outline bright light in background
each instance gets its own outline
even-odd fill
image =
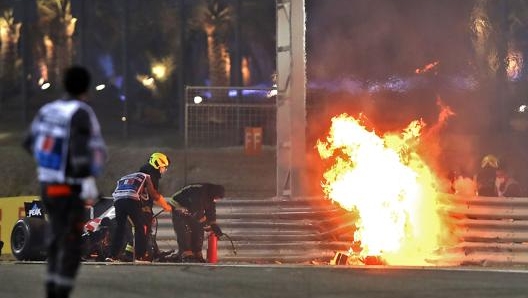
[[[105,84],[100,84],[98,85],[94,88],[98,91],[102,91],[101,90],[105,89],[106,85],[105,87]]]
[[[521,105],[518,109],[519,113],[523,113],[526,112],[527,108],[527,105]]]
[[[46,82],[41,85],[41,90],[46,90],[52,85],[48,82]]]
[[[152,90],[156,89],[155,81],[154,78],[146,75],[136,75],[136,79],[146,88],[150,90]]]
[[[274,84],[273,87],[275,89],[270,90],[267,95],[268,98],[270,98],[277,95],[278,93],[277,88],[277,84]]]
[[[143,79],[142,82],[144,86],[152,86],[154,83],[154,78],[150,77]]]
[[[45,80],[45,79],[41,77],[38,81],[38,85],[40,85],[41,90],[45,90],[49,88],[51,85],[50,83]]]
[[[197,104],[201,103],[203,100],[204,99],[200,96],[195,96],[194,99],[194,103]]]
[[[167,69],[165,65],[161,63],[157,63],[152,66],[152,73],[156,79],[163,80],[165,77],[167,73]]]
[[[6,27],[7,27],[4,23],[3,21],[1,26],[0,24],[0,37],[3,41],[7,36],[7,33],[8,31]]]
[[[165,81],[170,77],[173,72],[175,67],[174,58],[170,56],[166,56],[168,57],[164,57],[157,59],[150,59],[150,71],[151,75],[155,78],[157,83],[161,83]]]
[[[122,116],[121,119],[122,122],[128,121],[127,120],[126,116]]]

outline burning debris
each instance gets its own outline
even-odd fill
[[[367,256],[363,257],[351,251],[346,252],[336,252],[334,258],[330,261],[330,265],[350,265],[354,266],[367,265],[387,265],[386,261],[379,256]]]
[[[435,61],[426,65],[421,68],[417,68],[415,71],[416,74],[421,74],[435,70],[437,66],[439,63],[439,61]]]
[[[324,173],[323,190],[325,195],[346,210],[358,213],[359,218],[354,236],[356,247],[347,253],[338,253],[331,263],[343,264],[432,265],[427,261],[435,257],[435,251],[441,246],[443,224],[438,211],[439,179],[423,158],[421,152],[429,152],[422,141],[427,137],[423,132],[426,123],[417,120],[412,122],[400,133],[387,133],[380,137],[374,130],[368,130],[363,123],[364,117],[353,118],[345,113],[333,118],[329,134],[325,141],[318,140],[317,148],[322,159],[328,161],[333,165]],[[444,106],[438,121],[445,121],[450,114]],[[438,145],[431,140],[427,141],[434,146]],[[429,130],[436,130],[438,124]]]

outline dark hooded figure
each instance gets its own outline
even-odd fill
[[[184,187],[172,196],[167,202],[172,206],[172,219],[174,230],[177,236],[178,252],[174,261],[189,262],[205,262],[202,252],[204,236],[204,228],[209,226],[214,234],[218,237],[224,235],[216,222],[216,205],[215,201],[224,197],[225,193],[224,186],[210,183],[194,183]]]

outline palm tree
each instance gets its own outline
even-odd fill
[[[13,13],[13,9],[5,9],[0,17],[0,83],[0,111],[2,111],[2,107],[4,100],[4,86],[15,86],[16,80],[17,82],[19,70],[17,66],[19,66],[20,58],[17,51],[17,44],[20,34],[21,23],[15,22]]]
[[[497,54],[497,46],[493,41],[494,24],[489,15],[490,4],[490,0],[476,0],[471,13],[470,20],[471,39],[475,55],[475,63],[478,71],[481,76],[486,77],[494,75],[496,72],[498,67]]]
[[[172,1],[158,1],[155,6],[148,2],[140,1],[131,4],[130,10],[131,14],[130,19],[135,20],[129,26],[130,36],[128,43],[130,60],[133,61],[129,67],[136,76],[137,81],[141,82],[143,77],[151,77],[154,81],[149,87],[148,99],[144,97],[136,99],[136,118],[147,117],[146,121],[151,123],[156,122],[166,122],[170,119],[177,119],[171,113],[176,113],[175,108],[177,104],[174,97],[176,67],[180,67],[176,62],[181,50],[180,41],[179,15],[178,6]]]
[[[231,6],[227,5],[223,0],[204,0],[196,7],[195,16],[191,23],[192,27],[199,28],[205,32],[207,39],[207,51],[209,70],[210,86],[229,86],[230,60],[228,42],[228,36],[231,28],[233,15]]]
[[[247,1],[237,0],[242,2],[240,14],[236,17],[242,28],[240,40],[241,44],[242,67],[244,71],[248,73],[248,76],[243,75],[243,79],[245,85],[249,85],[257,83],[266,82],[272,84],[272,78],[276,68],[275,62],[276,50],[276,43],[275,39],[276,31],[276,21],[275,17],[276,11],[276,5],[275,1],[266,0],[252,1]],[[243,66],[247,63],[247,69]]]
[[[38,0],[38,7],[40,25],[44,32],[45,36],[44,44],[46,45],[46,63],[50,76],[50,80],[55,80],[59,78],[61,72],[67,65],[71,64],[73,57],[73,42],[72,38],[75,31],[75,27],[76,19],[72,16],[71,9],[71,4],[70,0]]]
[[[526,98],[526,88],[515,83],[521,76],[525,67],[523,54],[527,49],[524,35],[528,27],[528,0],[507,1],[475,0],[470,19],[471,36],[475,55],[475,63],[479,77],[483,82],[484,97],[491,95],[490,102],[490,117],[494,117],[489,122],[493,128],[502,131],[506,131],[518,98]]]

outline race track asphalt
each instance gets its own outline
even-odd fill
[[[428,297],[437,298],[484,298],[513,297],[524,298],[528,297],[528,270],[521,270],[474,268],[388,267],[380,266],[364,267],[297,265],[223,265],[183,264],[123,264],[83,263],[72,298],[105,298],[212,297],[244,298],[267,297],[304,298],[316,297],[379,298],[383,297],[398,298]],[[45,268],[44,263],[0,262],[0,298],[24,298],[43,297],[43,279]]]

